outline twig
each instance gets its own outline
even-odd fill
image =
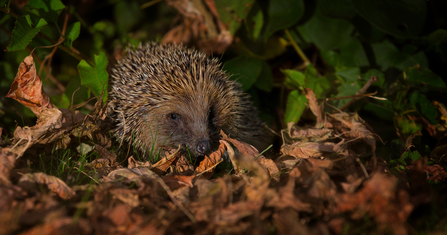
[[[345,99],[351,98],[355,98],[370,97],[371,97],[378,93],[377,92],[373,92],[375,93],[372,93],[356,95],[349,96],[337,97],[330,98],[318,99],[318,101],[326,101],[324,102],[331,101]]]
[[[371,76],[367,83],[355,94],[357,95],[361,95],[365,93],[367,89],[371,86],[371,84],[378,81],[378,78],[375,76]],[[342,107],[339,109],[342,110],[346,109],[346,108],[360,98],[356,97],[354,97]]]
[[[59,45],[59,48],[79,60],[79,61],[84,60],[90,65],[95,67],[95,63],[88,57],[79,52],[78,50],[73,47],[69,48],[63,45]],[[41,32],[39,32],[38,35],[42,38],[53,44],[56,44],[57,42],[48,36]],[[18,16],[17,14],[11,11],[9,11],[8,14],[15,18],[19,17]]]
[[[306,55],[303,52],[293,38],[288,29],[284,29],[286,30],[284,31],[288,38],[290,43],[291,43],[294,48],[298,54],[304,62],[305,67],[306,66],[311,63],[310,62]]]
[[[366,169],[362,163],[359,158],[356,158],[356,160],[359,164],[366,178],[369,178],[369,175],[367,171],[366,170]]]
[[[164,0],[154,0],[150,1],[140,6],[140,9],[144,9],[156,4],[163,1]]]

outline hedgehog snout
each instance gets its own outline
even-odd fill
[[[201,140],[203,141],[199,141],[197,145],[197,150],[200,154],[204,154],[204,155],[209,153],[211,150],[211,141],[209,140]]]

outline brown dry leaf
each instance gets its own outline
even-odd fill
[[[180,157],[180,151],[181,147],[179,145],[179,148],[173,153],[168,156],[165,157],[160,160],[152,166],[151,170],[160,175],[164,174],[166,171],[172,164],[176,159]]]
[[[441,166],[439,164],[429,165],[423,164],[419,164],[415,163],[416,166],[412,165],[404,167],[408,170],[416,170],[423,171],[427,175],[427,179],[436,182],[440,181],[444,181],[447,177],[447,173],[445,169]]]
[[[0,152],[0,184],[11,184],[10,180],[9,179],[10,175],[10,171],[14,168],[15,162],[17,155],[12,152],[11,152],[9,148],[2,148]]]
[[[141,162],[143,161],[138,161],[133,158],[133,156],[132,156],[128,158],[128,168],[130,169],[142,167],[148,167],[150,169],[152,167],[152,163],[149,161]]]
[[[372,150],[372,157],[375,158],[376,142],[375,135],[369,129],[366,125],[365,121],[360,118],[356,113],[351,115],[343,112],[343,113],[332,114],[334,115],[328,114],[335,120],[328,120],[333,124],[334,128],[344,135],[348,140],[359,139],[363,140],[367,144],[371,146]]]
[[[175,27],[164,36],[161,43],[189,44],[191,42],[197,42],[194,46],[209,54],[216,53],[222,54],[232,42],[233,38],[230,32],[220,20],[219,15],[216,9],[213,1],[185,0],[167,0],[166,2],[177,9],[183,17],[183,21],[181,25]]]
[[[316,128],[320,128],[324,126],[324,120],[322,110],[323,110],[323,106],[320,106],[318,104],[317,99],[313,90],[309,88],[305,88],[305,95],[309,103],[309,106],[312,112],[316,117],[317,118],[315,126]],[[325,103],[321,104],[323,105]]]
[[[342,146],[341,144],[337,144],[330,142],[297,142],[290,145],[283,145],[281,148],[281,154],[286,155],[293,156],[297,158],[305,158],[303,159],[312,158],[323,158],[339,154],[340,153],[344,153],[344,150],[340,149]]]
[[[64,217],[62,218],[57,218],[54,220],[44,224],[38,225],[20,234],[23,235],[40,235],[44,234],[49,235],[72,234],[92,234],[93,230],[92,226],[87,219],[81,218],[76,219]]]
[[[266,158],[262,158],[260,159],[256,159],[258,162],[266,168],[269,174],[270,178],[277,182],[279,182],[280,178],[280,172],[277,165],[276,164],[273,160]]]
[[[210,156],[205,156],[203,161],[201,161],[199,166],[195,168],[195,173],[198,174],[207,171],[207,173],[201,175],[205,178],[208,179],[211,177],[216,166],[221,162],[222,156],[225,150],[225,144],[221,142],[217,150],[210,154]]]
[[[42,184],[46,185],[51,191],[57,194],[64,199],[69,199],[75,195],[75,191],[70,188],[66,183],[57,177],[48,175],[44,173],[29,173],[22,176],[19,181],[18,185],[25,189],[30,190],[35,190],[35,184]]]
[[[221,130],[222,139],[225,141],[231,142],[239,151],[242,155],[249,156],[255,158],[257,162],[264,166],[271,178],[273,178],[277,181],[279,181],[279,174],[280,172],[276,164],[270,159],[265,158],[264,156],[259,154],[258,150],[254,147],[248,144],[238,140],[230,138]],[[229,151],[230,158],[233,164],[236,173],[240,172],[240,167],[236,165],[233,159]],[[227,147],[227,152],[229,148],[229,145],[224,142],[224,143]],[[232,147],[231,150],[232,152]],[[234,157],[234,152],[233,155]]]
[[[259,214],[259,212],[264,204],[254,201],[240,201],[223,208],[220,212],[220,220],[226,222],[230,224],[233,224],[244,218],[255,214]]]
[[[240,174],[244,171],[237,165],[237,162],[235,152],[233,148],[227,141],[223,140],[219,140],[219,142],[224,144],[226,147],[227,152],[229,156],[229,158],[233,166],[234,171],[236,175]]]
[[[244,155],[256,157],[260,158],[264,158],[263,154],[258,157],[259,153],[259,151],[254,147],[248,144],[238,140],[230,138],[221,130],[220,134],[222,135],[222,139],[231,143],[238,149],[240,153]]]
[[[119,200],[132,207],[136,207],[140,205],[139,198],[136,190],[134,189],[118,188],[114,188],[116,189],[111,189],[110,192],[113,196],[113,198],[119,199]]]
[[[49,98],[46,94],[42,88],[42,82],[40,78],[37,73],[34,61],[32,55],[28,55],[22,62],[19,66],[17,74],[6,97],[14,99],[18,101],[23,105],[31,109],[38,118],[44,109],[49,109],[53,108]]]
[[[251,156],[243,155],[239,155],[237,158],[237,164],[243,169],[249,172],[250,178],[247,177],[245,178],[246,174],[240,174],[249,182],[245,188],[244,192],[245,192],[248,201],[262,201],[265,196],[266,192],[267,192],[270,181],[270,177],[268,172],[266,168],[265,168]]]
[[[177,172],[183,175],[190,175],[194,173],[194,166],[191,165],[184,155],[181,155],[179,159],[177,161],[175,167],[175,172]]]
[[[280,170],[283,171],[288,171],[295,167],[297,165],[302,161],[302,158],[298,158],[293,156],[287,155],[283,155],[276,159],[276,163]]]
[[[281,210],[274,213],[273,216],[273,221],[278,230],[278,234],[302,235],[308,235],[313,234],[308,231],[308,227],[300,223],[300,219],[297,212],[290,210],[284,209],[286,210]],[[314,234],[318,234],[320,233],[316,233]]]
[[[95,144],[95,152],[99,154],[98,155],[102,157],[102,158],[109,159],[110,163],[110,166],[114,166],[117,162],[116,161],[117,155],[115,153],[111,152],[105,148],[98,144]]]
[[[287,182],[284,186],[279,188],[278,191],[274,193],[274,197],[268,200],[266,204],[268,206],[274,207],[276,210],[280,210],[284,209],[291,208],[297,211],[308,212],[312,212],[312,208],[311,204],[302,202],[295,194],[295,180],[296,174],[291,174],[293,175],[289,175]]]
[[[154,178],[158,178],[158,175],[146,167],[139,167],[137,168],[131,168],[133,169],[124,168],[115,170],[109,173],[106,178],[103,178],[103,181],[113,181],[117,180],[126,179],[133,182],[138,180],[142,178],[150,178],[150,179]]]
[[[336,196],[337,188],[334,182],[330,178],[325,169],[332,167],[332,161],[328,160],[310,159],[303,159],[302,163],[298,167],[293,169],[293,173],[296,182],[301,184],[300,187],[307,190],[306,196],[315,199],[320,199],[318,200],[313,200],[312,205],[315,213],[320,215],[329,213],[330,208],[332,208],[333,201],[335,196]]]
[[[46,144],[52,142],[61,136],[65,132],[62,130],[58,130],[62,125],[61,120],[62,114],[56,107],[51,109],[43,109],[38,118],[36,126],[31,127],[27,127],[21,128],[20,126],[15,129],[14,136],[17,142],[14,146],[10,151],[16,154],[20,157],[24,154],[24,152],[34,144]]]
[[[171,190],[174,190],[184,186],[193,187],[193,183],[192,183],[195,178],[195,175],[190,176],[178,175],[170,175],[172,176],[167,176],[163,177],[163,181],[168,185]]]
[[[369,179],[365,182],[363,188],[354,194],[350,194],[346,193],[340,194],[335,197],[336,203],[335,213],[352,212],[351,217],[353,219],[361,219],[365,214],[371,217],[380,225],[392,230],[396,234],[407,234],[406,225],[407,218],[413,210],[413,206],[410,202],[410,198],[408,193],[402,189],[398,189],[398,179],[394,176],[385,174],[378,171]]]
[[[315,141],[320,141],[325,140],[333,136],[332,130],[328,129],[320,129],[312,128],[302,129],[293,124],[293,128],[288,128],[290,137],[291,140],[298,141],[308,142]]]
[[[429,165],[427,165],[426,170],[427,171],[429,176],[429,180],[431,180],[435,182],[441,181],[445,181],[445,180],[447,177],[447,173],[445,169],[441,166],[437,164],[435,164],[431,166]]]

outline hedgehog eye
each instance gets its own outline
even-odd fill
[[[174,113],[172,113],[168,116],[170,116],[170,119],[175,120],[176,120],[180,117],[176,114]]]

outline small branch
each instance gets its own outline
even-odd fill
[[[74,47],[70,48],[67,47],[63,45],[59,45],[60,48],[67,53],[79,60],[79,61],[84,60],[89,64],[89,65],[94,66],[95,64],[91,59],[81,53],[76,49]],[[44,34],[41,32],[39,32],[38,35],[42,38],[53,44],[56,44],[57,42],[48,36]],[[17,14],[11,11],[10,11],[6,13],[12,16],[12,17],[17,18],[18,16]]]
[[[371,76],[367,83],[356,93],[356,96],[361,95],[363,95],[366,91],[372,84],[373,83],[378,81],[378,78],[375,76]],[[342,107],[341,106],[340,110],[344,110],[345,109],[357,100],[360,98],[358,97],[354,97]]]
[[[300,48],[293,38],[288,29],[284,29],[286,30],[284,31],[288,38],[290,43],[291,43],[294,48],[298,54],[304,62],[305,66],[306,66],[311,63],[310,62],[306,55],[304,53]]]

